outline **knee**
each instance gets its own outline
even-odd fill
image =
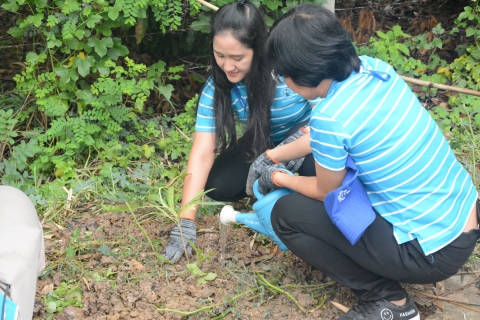
[[[218,201],[227,201],[229,200],[224,200],[225,196],[219,188],[211,186],[206,186],[205,190],[208,190],[213,189],[206,194],[206,195],[213,200]]]
[[[220,201],[231,202],[240,200],[246,197],[247,195],[245,191],[245,185],[243,184],[240,185],[236,184],[228,184],[223,181],[216,181],[219,183],[213,183],[211,182],[206,184],[205,190],[213,189],[207,193],[208,197],[216,201]]]
[[[25,193],[18,189],[8,186],[0,186],[0,221],[7,221],[13,224],[24,224],[34,226],[38,226],[38,218],[37,213],[33,204]]]
[[[30,201],[27,195],[20,190],[16,188],[9,186],[0,186],[0,200],[3,202],[15,202],[19,201],[22,202],[26,201]]]
[[[295,194],[290,194],[284,196],[277,200],[275,204],[272,209],[271,218],[271,222],[274,229],[277,234],[282,233],[282,232],[288,224],[288,218],[295,209],[291,207],[293,202],[292,196]]]
[[[225,190],[224,185],[223,187],[222,180],[224,180],[220,178],[215,175],[210,174],[208,178],[205,186],[205,190],[210,190],[212,191],[208,191],[207,196],[214,200],[218,201],[222,201],[219,199],[222,198],[222,190]]]

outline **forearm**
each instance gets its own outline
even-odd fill
[[[323,201],[328,193],[341,186],[346,174],[346,168],[339,171],[331,171],[322,167],[316,163],[316,176],[311,177],[299,176],[294,176],[284,173],[279,172],[275,173],[274,180],[277,185],[288,188],[311,198],[318,200]]]
[[[183,208],[180,212],[180,217],[195,220],[195,218],[198,206],[190,206],[186,207],[189,202],[195,199],[198,194],[203,191],[215,158],[213,134],[200,133],[196,132],[189,160],[187,164],[186,173],[187,175],[184,180],[181,204]]]
[[[308,197],[321,201],[325,199],[326,194],[324,190],[318,188],[317,183],[317,178],[314,176],[310,177],[302,176],[294,176],[287,174],[280,173],[276,173],[274,178],[276,183],[281,186],[288,188]]]
[[[268,155],[272,158],[277,162],[283,162],[291,160],[298,159],[304,157],[312,152],[310,146],[310,134],[309,132],[292,142],[273,149],[269,150]]]
[[[206,167],[207,172],[193,172],[187,169],[188,174],[185,178],[184,183],[182,194],[182,202],[181,200],[182,209],[180,212],[180,217],[192,220],[195,220],[195,218],[198,207],[197,205],[190,206],[186,207],[189,202],[193,200],[198,193],[204,190],[208,175],[211,165],[208,168]]]

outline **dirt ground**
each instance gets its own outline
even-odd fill
[[[245,227],[230,227],[224,260],[220,260],[220,224],[217,215],[205,216],[198,220],[197,254],[189,263],[196,263],[202,272],[216,278],[203,284],[196,283],[200,277],[192,274],[187,268],[188,263],[184,257],[177,266],[160,263],[146,238],[130,213],[103,213],[93,206],[83,205],[64,227],[50,223],[44,224],[47,260],[47,273],[38,280],[34,320],[46,319],[50,316],[45,310],[45,295],[63,282],[72,285],[80,283],[83,307],[68,307],[54,317],[58,319],[214,319],[335,319],[343,313],[332,301],[349,308],[356,300],[349,290],[336,284],[288,252],[277,251],[269,241]],[[377,30],[385,31],[398,23],[410,34],[426,31],[440,21],[446,30],[450,30],[454,20],[469,1],[429,0],[341,0],[336,2],[336,12],[357,42],[362,43]],[[480,319],[480,265],[472,261],[455,276],[444,283],[406,287],[422,313],[422,320],[461,319]],[[147,213],[137,213],[137,218],[156,248],[165,247],[172,224],[165,224],[164,220]],[[455,42],[462,43],[460,38],[439,53],[445,58],[454,57]],[[7,74],[16,70],[6,67],[1,69],[6,79],[12,79]],[[75,252],[73,258],[65,259],[65,250],[69,248]],[[203,255],[207,257],[203,263],[197,261]],[[190,314],[180,314],[200,309],[204,310]]]
[[[227,319],[335,319],[343,313],[332,302],[350,307],[356,300],[349,290],[336,284],[288,252],[276,251],[275,246],[266,239],[259,237],[249,228],[238,225],[229,227],[223,263],[220,259],[220,223],[217,215],[205,216],[198,220],[198,251],[210,259],[196,265],[205,273],[215,273],[215,279],[202,284],[197,283],[195,276],[187,270],[187,262],[184,257],[177,265],[160,264],[156,258],[142,233],[130,213],[104,213],[93,216],[85,215],[79,219],[71,220],[67,228],[63,230],[51,224],[45,225],[47,254],[50,264],[55,266],[49,275],[38,281],[36,306],[34,319],[45,319],[48,315],[43,309],[40,293],[69,279],[79,279],[83,293],[83,308],[66,307],[55,319],[213,319],[217,317]],[[480,264],[470,263],[455,277],[445,283],[407,287],[422,313],[422,319],[478,319],[480,310]],[[151,239],[159,240],[162,245],[166,244],[171,226],[165,224],[158,217],[138,214],[137,218]],[[56,253],[63,252],[69,246],[78,250],[70,265],[64,258],[57,260]],[[73,230],[81,230],[77,246],[73,246],[71,240]],[[183,315],[177,312],[199,310],[202,306],[206,310],[192,315]],[[202,255],[198,255],[189,262],[193,263]],[[443,300],[432,299],[439,294]],[[178,311],[159,311],[159,309],[169,309]],[[272,287],[265,285],[264,278]],[[470,317],[464,316],[465,311]]]

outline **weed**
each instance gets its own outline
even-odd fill
[[[196,263],[191,263],[193,264],[187,264],[186,267],[189,271],[195,278],[197,284],[206,284],[208,280],[209,281],[214,281],[217,276],[217,274],[213,272],[206,273],[201,270],[197,265]]]
[[[49,315],[47,319],[52,319],[55,313],[60,313],[64,308],[68,306],[77,307],[83,307],[82,300],[82,294],[81,290],[79,286],[74,284],[70,284],[66,282],[61,282],[57,289],[47,294],[45,298],[45,307],[44,309],[47,313]]]

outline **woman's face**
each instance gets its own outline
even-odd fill
[[[253,56],[253,49],[247,48],[240,42],[234,38],[230,32],[226,32],[214,36],[213,43],[213,49],[216,62],[225,73],[229,81],[233,83],[236,83],[243,80],[248,74],[251,67]]]

